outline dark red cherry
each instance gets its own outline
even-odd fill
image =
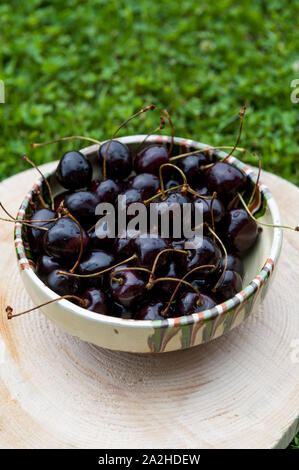
[[[92,166],[88,159],[80,152],[76,151],[69,151],[63,155],[58,165],[56,172],[56,176],[58,181],[64,188],[73,190],[78,189],[84,188],[90,185],[92,177]]]
[[[121,210],[127,210],[128,206],[133,203],[142,202],[143,200],[141,193],[141,192],[136,189],[130,188],[132,189],[127,189],[125,192],[120,195],[120,199],[118,201],[118,209]],[[125,200],[124,198],[125,195]]]
[[[180,279],[182,276],[182,267],[177,261],[171,261],[165,264],[158,270],[157,277],[173,278]],[[177,284],[175,281],[165,281],[158,282],[156,287],[159,293],[159,294],[163,295],[163,298],[169,299],[171,291],[173,291]],[[169,255],[168,260],[174,255],[170,251]],[[184,284],[182,284],[180,288],[184,288]]]
[[[204,175],[205,179],[205,183],[211,192],[216,191],[218,196],[223,196],[227,197],[232,196],[246,188],[246,177],[244,173],[243,173],[235,167],[227,163],[223,162],[217,162],[211,167],[206,170]]]
[[[87,304],[86,309],[103,315],[109,315],[109,302],[106,294],[100,289],[93,287],[92,287],[88,289],[81,295],[81,298],[87,302]]]
[[[88,233],[89,239],[89,247],[92,249],[101,249],[111,251],[115,238],[115,232],[111,226],[108,223],[102,219],[103,220],[99,220],[96,226],[93,230]]]
[[[122,185],[117,181],[110,179],[100,181],[94,181],[90,187],[91,192],[95,194],[99,202],[105,202],[113,204],[117,201],[117,197],[122,191]]]
[[[61,267],[58,262],[56,258],[47,255],[43,255],[38,258],[36,265],[36,273],[39,278],[45,283],[49,275],[52,271],[61,269]]]
[[[151,239],[149,235],[145,238],[141,237],[133,240],[134,251],[137,255],[137,259],[138,265],[146,268],[151,269],[155,260],[156,256],[163,250],[169,248],[169,244],[166,239],[159,237]],[[168,257],[166,256],[161,256],[159,260],[159,264],[160,266],[167,261]],[[169,253],[164,253],[166,255]]]
[[[200,186],[195,185],[191,187],[200,195],[205,196],[210,196],[212,195],[209,189],[205,186],[200,185]],[[194,196],[194,200],[198,198],[195,194]]]
[[[159,176],[159,169],[161,165],[170,162],[167,149],[161,145],[152,145],[141,150],[136,156],[134,164],[135,169],[136,173],[151,173]]]
[[[165,184],[165,189],[167,190],[175,187],[181,185],[181,182],[178,181],[174,179],[172,179],[168,180]]]
[[[111,144],[110,144],[106,160],[106,165],[107,175],[109,178],[118,179],[122,180],[129,176],[132,170],[133,162],[128,147],[124,144],[116,140],[112,140]],[[99,150],[99,158],[102,165],[106,150],[107,146],[109,142],[104,142],[101,146]]]
[[[71,193],[68,191],[66,191],[61,193],[56,196],[55,195],[54,202],[54,206],[56,212],[57,210],[61,204],[64,200],[67,195]]]
[[[127,230],[124,234],[124,236],[115,238],[113,245],[112,251],[120,260],[123,259],[127,258],[133,255],[135,247],[134,243],[134,239],[139,235],[140,235],[140,232],[133,230]]]
[[[54,224],[45,234],[43,238],[43,246],[46,253],[51,256],[64,259],[70,257],[74,257],[79,254],[81,245],[80,227],[69,217],[60,217]],[[83,248],[85,249],[88,243],[88,236],[83,228]]]
[[[144,294],[145,290],[146,283],[143,278],[138,271],[127,271],[125,270],[121,271],[121,268],[127,267],[127,265],[122,265],[117,268],[117,272],[114,273],[114,277],[118,279],[118,282],[110,277],[109,282],[110,290],[113,297],[117,302],[127,307],[128,307],[140,300]]]
[[[183,232],[184,216],[183,209],[184,205],[190,201],[187,196],[183,195],[179,192],[170,192],[166,193],[166,197],[164,200],[161,195],[161,197],[156,198],[150,208],[152,217],[154,217],[154,220],[158,220],[159,234],[164,238],[172,237],[176,238],[181,236]],[[167,227],[163,226],[163,220],[169,221],[166,226]],[[191,217],[193,207],[191,204]]]
[[[193,201],[194,204],[198,203],[201,203],[203,208],[203,220],[204,222],[208,222],[210,224],[212,223],[211,208],[212,200],[210,199],[205,199],[198,198]],[[225,214],[225,207],[223,203],[220,199],[216,198],[214,198],[212,207],[213,209],[214,222],[217,223],[221,221],[224,218]]]
[[[115,263],[115,257],[113,254],[103,250],[97,250],[96,249],[87,252],[80,262],[77,269],[77,273],[80,274],[87,275],[102,271],[114,265]],[[102,275],[98,277],[84,278],[84,285],[99,287],[103,282],[104,277]]]
[[[188,255],[183,258],[186,264],[185,268],[187,272],[197,267],[204,265],[212,265],[217,266],[214,268],[206,268],[195,271],[193,276],[191,275],[190,279],[195,278],[201,279],[202,278],[209,274],[211,274],[219,269],[221,263],[222,257],[220,249],[212,239],[205,236],[202,239],[193,237],[193,239],[188,240],[194,243],[195,249],[187,249]]]
[[[232,271],[236,271],[243,279],[244,273],[244,263],[242,259],[237,255],[232,253],[228,253],[227,260],[227,269]],[[224,255],[222,259],[221,269],[224,269],[226,260],[226,258]]]
[[[81,283],[80,279],[62,274],[57,274],[56,269],[50,273],[45,281],[44,281],[46,285],[59,295],[62,296],[67,294],[70,295],[77,295],[81,289]]]
[[[237,272],[229,270],[226,270],[223,278],[218,286],[216,290],[216,294],[218,298],[222,301],[226,300],[232,297],[239,292],[242,288],[242,278]]]
[[[158,301],[152,301],[144,305],[138,313],[135,318],[137,320],[163,320],[165,319],[162,315],[163,308],[165,308],[165,306],[162,302],[157,300]]]
[[[226,237],[227,243],[230,249],[234,251],[241,252],[245,251],[252,247],[255,243],[258,237],[258,226],[256,222],[249,216],[245,209],[233,209],[227,213],[223,229]]]
[[[154,195],[158,191],[160,187],[160,183],[159,179],[156,175],[149,173],[140,173],[129,180],[128,184],[128,188],[131,188],[137,190],[141,193],[142,199],[145,200],[149,198]]]
[[[208,309],[212,309],[217,303],[209,296],[205,294],[201,293],[201,298],[204,304],[200,305],[200,301],[198,295],[193,291],[187,291],[182,294],[178,302],[177,308],[176,310],[177,316],[184,316],[203,311]]]
[[[181,168],[187,178],[189,184],[195,183],[199,184],[197,183],[202,179],[204,174],[201,166],[207,165],[209,162],[206,156],[202,152],[197,154],[188,156],[178,160],[178,167]]]
[[[28,226],[27,229],[28,237],[31,250],[35,253],[41,253],[42,249],[43,239],[46,232],[42,230]],[[50,228],[56,223],[54,222],[34,222],[37,220],[46,220],[53,219],[57,217],[56,213],[49,209],[46,208],[37,210],[31,217],[30,220],[32,225],[35,225],[43,227]]]
[[[89,191],[78,191],[67,195],[64,200],[64,207],[68,209],[71,214],[77,219],[84,228],[89,228],[97,222],[97,217],[95,213],[96,208],[99,202],[95,194]]]

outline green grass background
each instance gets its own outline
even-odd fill
[[[30,149],[29,142],[46,140],[73,134],[81,134],[105,140],[120,122],[145,104],[154,103],[161,107],[166,107],[173,117],[176,135],[193,138],[214,145],[231,145],[235,140],[238,124],[238,111],[244,103],[248,108],[241,145],[261,153],[263,160],[263,167],[299,185],[298,111],[299,104],[293,104],[290,99],[292,80],[299,78],[299,2],[283,0],[245,1],[220,0],[216,2],[192,0],[142,0],[50,1],[32,0],[24,2],[11,0],[0,4],[0,78],[5,81],[6,103],[0,105],[1,140],[0,151],[0,179],[25,169],[26,165],[18,156],[25,152],[39,164],[60,157],[67,149],[80,147],[79,143],[61,144],[34,150]],[[158,125],[159,111],[147,114],[145,119],[132,122],[123,133],[147,132]],[[256,159],[248,154],[246,161],[256,164]],[[299,435],[293,446],[299,448]]]

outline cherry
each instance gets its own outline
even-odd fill
[[[147,199],[154,195],[159,190],[160,186],[160,182],[157,176],[150,173],[140,173],[129,180],[128,184],[128,188],[132,188],[139,191],[143,200]]]
[[[53,270],[44,281],[47,286],[59,295],[63,296],[65,294],[75,295],[78,294],[81,288],[81,284],[80,279],[73,277],[68,276],[64,274],[58,274],[57,270]]]
[[[122,191],[122,185],[117,181],[110,179],[99,181],[97,180],[92,182],[91,189],[90,187],[91,192],[95,194],[97,198],[98,202],[107,202],[113,204],[116,202],[117,197]]]
[[[110,279],[109,281],[109,285],[112,295],[117,302],[127,307],[131,306],[134,303],[141,299],[145,291],[146,283],[143,278],[138,271],[132,271],[120,270],[129,266],[128,265],[121,265],[114,271],[116,271]]]
[[[95,212],[97,206],[99,202],[95,194],[89,191],[78,191],[67,195],[64,200],[64,207],[68,209],[71,214],[79,221],[84,228],[88,228],[92,226],[96,222],[97,218]]]
[[[109,148],[106,160],[106,164],[107,176],[122,180],[129,176],[132,170],[133,165],[132,160],[128,147],[124,144],[116,140],[112,140]],[[105,142],[100,146],[99,153],[99,159],[102,165],[105,155],[107,146],[110,142]]]
[[[206,166],[209,162],[207,156],[202,153],[199,153],[194,155],[190,155],[184,158],[178,160],[177,166],[181,168],[190,184],[194,183],[198,183],[203,177],[203,171],[200,166]]]
[[[82,299],[86,301],[86,309],[103,315],[109,315],[109,304],[107,296],[102,290],[94,287],[92,287],[88,289],[81,295]]]
[[[177,278],[175,279],[181,278],[182,274],[182,270],[180,265],[175,261],[172,261],[168,264],[166,264],[160,268],[159,273],[157,276],[164,278]],[[165,280],[165,281],[159,283],[156,287],[158,290],[158,292],[168,299],[170,294],[173,290],[176,284],[174,282]],[[184,288],[184,284],[182,284],[181,288]],[[171,253],[171,255],[177,254],[175,253]]]
[[[122,194],[120,195],[122,196],[118,201],[118,210],[123,212],[127,214],[127,210],[130,205],[136,203],[142,203],[143,201],[142,195],[141,192],[136,189],[130,188],[132,189],[128,189]],[[126,216],[126,220],[128,221],[134,218],[135,214],[131,214],[133,215],[128,215]]]
[[[192,273],[190,279],[195,276],[197,278],[201,278],[218,270],[222,259],[221,251],[214,241],[207,237],[203,236],[201,245],[197,248],[188,250],[188,255],[184,257],[185,263],[185,268],[187,272],[197,267],[204,265],[215,265],[215,268],[209,268],[198,270],[193,276]],[[198,240],[194,237],[188,241],[196,243]]]
[[[114,239],[112,251],[116,254],[119,259],[124,259],[124,257],[129,257],[133,255],[134,253],[135,246],[134,245],[134,239],[138,237],[135,236],[140,234],[141,233],[134,231],[136,230],[129,230],[125,232],[124,237],[118,237]]]
[[[61,204],[64,200],[67,195],[71,193],[68,190],[57,195],[54,199],[54,207],[56,212],[57,210]]]
[[[138,265],[146,268],[151,269],[156,258],[159,252],[168,248],[169,248],[169,243],[164,239],[160,237],[152,238],[148,235],[147,237],[143,237],[137,238],[132,241],[134,249],[134,251],[137,255]],[[160,260],[161,265],[165,263],[167,259],[167,256],[162,256]]]
[[[241,252],[245,251],[252,247],[255,243],[258,237],[258,226],[256,222],[249,216],[245,209],[233,209],[227,213],[226,219],[224,225],[224,234],[226,237],[228,246],[234,251]]]
[[[204,175],[205,179],[205,183],[211,192],[216,191],[218,195],[227,197],[228,196],[232,196],[239,192],[244,190],[246,185],[246,177],[244,173],[243,173],[235,167],[227,163],[223,162],[217,162],[211,167],[206,170]]]
[[[232,297],[242,289],[242,279],[240,275],[235,271],[231,270],[226,270],[222,279],[217,287],[215,291],[218,298],[222,300],[226,300]]]
[[[237,254],[229,253],[227,255],[227,269],[236,272],[243,278],[244,274],[244,262]],[[226,262],[226,258],[224,255],[222,259],[221,269],[223,270],[225,266]]]
[[[31,217],[30,222],[33,226],[36,225],[41,227],[50,228],[56,223],[52,221],[46,222],[36,222],[34,221],[54,219],[57,217],[55,212],[46,208],[37,210]],[[42,249],[43,238],[46,232],[37,228],[31,227],[28,226],[27,230],[30,247],[32,251],[36,254],[41,253]]]
[[[76,256],[80,252],[81,244],[81,233],[78,224],[68,217],[60,217],[54,224],[45,234],[43,238],[43,247],[46,253],[50,256],[63,259]],[[85,249],[88,243],[88,236],[82,228],[83,240],[83,249]]]
[[[174,179],[172,179],[168,180],[165,184],[165,190],[166,190],[179,186],[181,183]]]
[[[61,267],[56,258],[47,255],[43,255],[38,258],[36,265],[36,273],[39,278],[45,283],[49,275],[52,271],[61,269]]]
[[[202,305],[200,305],[200,301],[198,296],[195,292],[191,291],[185,291],[181,296],[178,302],[177,309],[178,316],[184,316],[189,315],[193,313],[200,312],[208,309],[212,309],[217,303],[209,296],[205,294],[201,293]]]
[[[108,227],[108,231],[107,228],[107,222],[103,222],[103,224],[100,220],[99,222],[94,229],[88,232],[89,240],[89,247],[92,249],[101,249],[110,251],[112,248],[113,243],[115,239],[114,237],[114,233],[109,229],[109,224]],[[102,235],[100,234],[104,235],[106,236],[100,236]]]
[[[135,169],[136,173],[151,173],[155,175],[159,175],[159,169],[161,165],[170,162],[167,150],[165,146],[159,145],[153,145],[143,149],[137,153],[134,164]]]
[[[104,250],[95,249],[87,252],[80,262],[77,269],[78,274],[83,275],[87,275],[102,271],[114,265],[115,263],[115,258],[113,254],[108,252]],[[84,285],[99,287],[103,282],[103,276],[98,277],[84,278]]]
[[[202,196],[210,196],[212,195],[210,191],[206,186],[201,185],[199,186],[194,186],[194,188],[193,188],[196,192],[198,194]],[[197,197],[195,194],[194,199],[194,200],[198,198]]]
[[[164,320],[164,317],[162,316],[162,312],[164,305],[161,301],[152,301],[144,305],[135,317],[136,320]]]
[[[183,224],[184,222],[182,214],[183,214],[183,205],[189,202],[188,197],[184,195],[179,192],[171,192],[167,193],[165,199],[161,196],[155,199],[151,208],[152,213],[158,212],[158,227],[160,231],[161,236],[166,237],[172,236],[175,237],[182,233]],[[180,219],[181,223],[178,228],[180,232],[178,235],[175,231],[174,223],[176,211],[180,211],[181,218]],[[165,232],[161,223],[161,219],[169,212],[169,224]]]
[[[69,151],[64,154],[59,163],[56,171],[56,175],[57,179],[62,186],[67,189],[80,189],[89,186],[92,178],[92,166],[88,159],[79,151]]]
[[[225,207],[223,203],[220,199],[214,197],[213,202],[213,206],[212,204],[213,212],[214,222],[217,223],[221,221],[224,218],[225,214]],[[212,223],[212,219],[211,210],[212,199],[204,199],[198,198],[194,200],[194,204],[197,203],[201,203],[203,207],[203,221],[207,222],[210,224]]]

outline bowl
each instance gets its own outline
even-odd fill
[[[245,270],[243,289],[233,297],[209,310],[181,317],[162,320],[138,320],[116,318],[91,312],[64,299],[45,306],[40,309],[52,322],[70,334],[83,340],[108,349],[140,353],[160,353],[193,347],[212,340],[228,332],[242,323],[254,312],[267,293],[280,254],[282,242],[282,230],[278,228],[265,227],[256,244],[244,258]],[[17,222],[15,226],[15,246],[22,279],[25,287],[34,304],[39,305],[56,298],[57,294],[45,285],[36,275],[24,226]],[[254,214],[261,216],[260,220],[267,223],[281,224],[280,214],[276,203],[268,188],[260,181],[256,196],[251,207]],[[210,147],[205,144],[191,140],[176,137],[173,142],[178,153],[186,152]],[[30,201],[34,198],[35,192],[44,184],[41,178],[26,195],[18,212],[17,219],[21,220],[30,214]],[[253,186],[257,177],[255,172],[233,156],[229,156],[228,162],[246,174]],[[134,135],[117,139],[128,146],[134,152],[146,136],[142,135]],[[92,145],[81,150],[95,167],[98,145]],[[64,190],[56,179],[54,171],[47,176],[55,195]],[[147,143],[170,143],[171,137],[153,135],[147,138]],[[228,155],[223,152],[217,152],[220,160]],[[100,177],[100,169],[94,172],[93,177]]]

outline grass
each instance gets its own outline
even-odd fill
[[[6,103],[0,104],[1,134],[0,159],[0,180],[25,169],[27,165],[18,157],[25,152],[39,164],[60,157],[67,149],[80,147],[78,143],[51,146],[32,151],[28,142],[46,140],[77,133],[105,140],[120,122],[145,104],[154,103],[169,110],[173,118],[176,135],[193,138],[214,145],[229,145],[234,142],[237,132],[239,108],[245,103],[248,108],[241,145],[263,154],[263,167],[299,185],[298,129],[298,105],[290,101],[291,81],[299,77],[299,59],[298,55],[299,33],[297,22],[299,15],[299,3],[284,0],[235,2],[231,0],[221,0],[214,2],[191,0],[176,2],[169,0],[96,0],[89,2],[78,0],[20,2],[12,0],[0,4],[0,78],[5,81]],[[159,111],[146,114],[146,119],[131,122],[123,133],[147,132],[158,125]],[[247,155],[246,162],[257,163],[255,158]],[[299,449],[298,440],[293,445]]]

